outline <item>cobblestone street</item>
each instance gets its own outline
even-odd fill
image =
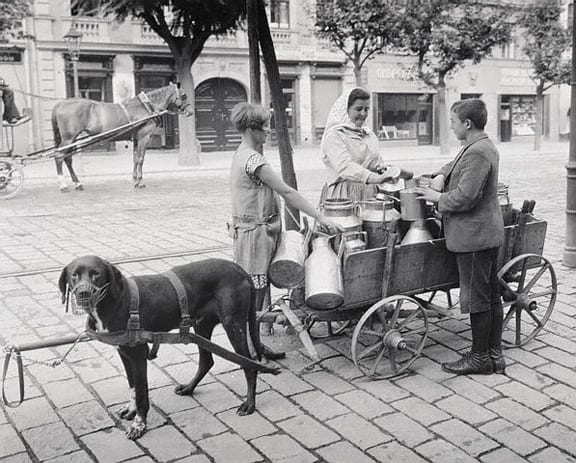
[[[529,145],[497,145],[501,153],[500,180],[510,186],[511,199],[517,208],[524,199],[536,199],[535,216],[548,222],[544,256],[551,261],[558,280],[558,295],[552,316],[535,340],[520,348],[506,350],[507,375],[457,377],[443,372],[439,366],[469,348],[471,336],[467,317],[453,310],[452,317],[432,321],[425,348],[408,373],[390,380],[370,381],[352,363],[350,351],[352,329],[341,336],[316,341],[317,350],[326,360],[310,370],[301,371],[310,361],[297,336],[276,325],[274,334],[262,337],[266,344],[288,350],[279,376],[258,375],[257,412],[243,418],[235,413],[246,393],[243,373],[236,365],[215,357],[216,365],[191,397],[181,397],[172,392],[177,383],[191,380],[198,356],[194,345],[161,345],[158,358],[149,364],[151,407],[146,435],[134,442],[123,435],[128,423],[116,415],[129,396],[123,367],[114,348],[95,342],[80,343],[58,368],[47,364],[65,354],[69,346],[25,352],[25,401],[18,408],[0,407],[0,461],[8,463],[39,462],[126,462],[239,463],[264,462],[301,463],[427,462],[542,463],[576,462],[576,270],[561,266],[564,245],[567,143],[549,143],[536,155]],[[0,344],[21,344],[81,333],[86,319],[66,312],[56,284],[62,267],[79,255],[96,254],[116,263],[125,275],[162,272],[175,265],[212,257],[231,258],[231,242],[225,227],[230,208],[228,173],[231,153],[204,153],[200,167],[178,167],[176,152],[150,152],[144,165],[145,189],[133,190],[130,179],[130,156],[90,154],[79,159],[85,191],[58,192],[52,162],[27,167],[25,188],[14,198],[0,203]],[[304,148],[294,154],[300,192],[316,203],[325,176],[316,148]],[[452,157],[437,155],[438,147],[385,148],[389,161],[415,171],[417,175],[434,170]],[[13,361],[5,385],[8,398],[15,401],[18,391],[16,368]],[[221,328],[214,337],[219,345],[230,347]],[[269,148],[272,164],[279,170],[277,155]]]

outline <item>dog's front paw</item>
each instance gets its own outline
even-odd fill
[[[140,438],[144,434],[146,430],[146,422],[138,416],[136,416],[133,423],[129,427],[126,432],[128,439],[133,440]]]
[[[255,405],[254,401],[250,401],[248,400],[245,402],[238,408],[237,413],[238,414],[242,416],[249,415],[255,412]]]
[[[181,385],[176,386],[174,390],[174,391],[177,395],[184,396],[192,396],[195,388],[195,386],[191,386],[190,384],[185,384],[187,385],[179,384]]]
[[[118,416],[123,419],[130,420],[132,420],[136,415],[136,410],[131,404],[127,404],[118,411]]]

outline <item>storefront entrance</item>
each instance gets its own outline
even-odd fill
[[[231,109],[239,102],[247,101],[247,95],[243,86],[235,80],[224,78],[213,78],[203,82],[196,88],[195,95],[196,119],[196,129],[197,137],[202,147],[202,151],[213,151],[232,150],[236,149],[241,140],[240,134],[235,129],[230,119]]]
[[[511,141],[512,137],[523,136],[530,136],[535,134],[536,120],[536,100],[535,96],[528,95],[524,96],[512,95],[502,95],[500,98],[500,109],[499,113],[500,129],[500,142],[507,142]]]

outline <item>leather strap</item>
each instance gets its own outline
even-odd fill
[[[192,324],[187,295],[186,291],[179,277],[171,270],[164,272],[163,274],[170,282],[174,288],[177,294],[181,317],[180,329],[180,333],[189,333]]]
[[[15,350],[8,350],[5,355],[2,376],[2,398],[5,405],[11,408],[16,408],[23,402],[24,398],[24,379],[22,358],[19,351],[14,349]],[[11,357],[12,353],[14,353],[16,358],[18,375],[18,382],[19,396],[17,401],[10,402],[7,398],[5,392],[5,388],[6,378]]]
[[[126,330],[128,337],[128,345],[133,346],[138,343],[138,337],[137,335],[140,330],[139,301],[139,291],[136,282],[131,278],[127,278],[128,288],[130,295],[130,299],[129,318]]]
[[[119,104],[123,111],[127,119],[128,124],[129,123],[132,122],[130,115],[126,107],[123,103],[119,103]]]

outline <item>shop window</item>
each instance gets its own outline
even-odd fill
[[[270,26],[277,28],[284,28],[286,29],[290,27],[289,14],[289,0],[270,0],[269,6],[270,16]]]
[[[377,121],[377,131],[379,138],[383,140],[406,139],[417,139],[422,143],[431,143],[432,110],[431,95],[427,94],[378,94]]]
[[[536,123],[536,98],[533,96],[512,96],[509,98],[511,115],[512,133],[513,136],[534,135]]]

